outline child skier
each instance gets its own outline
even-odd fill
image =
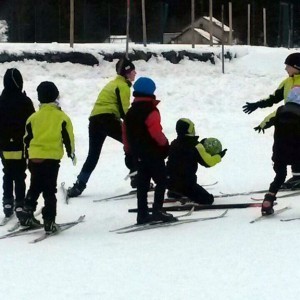
[[[261,211],[263,215],[269,215],[274,213],[273,204],[276,199],[276,195],[281,186],[284,182],[287,174],[287,165],[300,165],[300,90],[300,86],[294,86],[291,90],[287,97],[287,101],[285,105],[278,108],[274,117],[273,117],[266,123],[265,128],[268,128],[273,125],[275,126],[274,135],[273,153],[272,158],[274,163],[273,168],[276,174],[274,179],[269,188],[269,192],[265,195]]]
[[[3,78],[4,88],[0,97],[0,151],[3,168],[3,209],[6,219],[13,215],[14,209],[23,207],[26,189],[25,181],[27,164],[23,154],[24,154],[23,138],[25,131],[25,124],[27,119],[35,110],[31,99],[27,97],[25,92],[22,92],[23,86],[23,79],[21,74],[18,69],[12,68],[7,70]]]
[[[169,144],[167,139],[162,131],[160,114],[157,106],[159,102],[154,94],[156,87],[152,79],[145,77],[141,77],[135,82],[133,96],[135,97],[131,107],[125,117],[123,128],[123,134],[124,150],[127,155],[133,155],[137,162],[137,205],[138,209],[137,220],[137,224],[143,224],[152,221],[162,221],[164,222],[177,220],[170,214],[166,213],[162,210],[166,184],[166,169],[164,160],[168,154]],[[149,215],[147,200],[147,195],[151,179],[152,177],[156,184],[155,189],[153,209],[153,213]]]
[[[221,151],[214,155],[212,155],[206,150],[204,145],[206,139],[203,139],[200,143],[198,140],[198,136],[195,136],[195,129],[194,124],[190,119],[182,118],[177,121],[176,126],[177,138],[170,144],[169,155],[167,163],[168,179],[168,196],[171,197],[175,196],[176,197],[181,196],[188,197],[190,200],[199,204],[211,204],[215,201],[213,195],[209,193],[201,186],[197,182],[197,178],[196,174],[198,167],[198,163],[205,167],[211,167],[219,163],[226,153],[227,149]]]
[[[44,206],[42,210],[42,214],[46,233],[50,233],[59,230],[58,226],[55,222],[57,201],[56,196],[57,179],[60,165],[60,161],[63,156],[63,143],[65,146],[67,154],[72,160],[74,165],[76,161],[74,142],[73,127],[70,119],[60,108],[57,100],[59,95],[59,91],[53,82],[44,81],[37,87],[38,99],[41,103],[39,111],[35,113],[27,120],[26,127],[26,133],[24,137],[25,153],[29,160],[29,169],[31,173],[30,187],[26,197],[23,210],[16,210],[21,225],[32,227],[40,226],[39,221],[34,218],[33,214],[36,209],[38,197],[43,192],[44,202]]]
[[[286,67],[285,69],[289,76],[289,77],[282,81],[276,91],[266,99],[257,102],[251,103],[247,102],[243,107],[243,112],[250,114],[258,108],[270,107],[275,104],[283,100],[286,102],[288,94],[292,87],[296,85],[300,85],[300,53],[293,53],[288,55],[285,61]],[[292,177],[283,184],[281,188],[289,189],[291,188],[295,189],[300,187],[300,164],[292,164]],[[274,116],[276,112],[267,116],[263,122],[258,126],[253,129],[259,132],[264,132],[265,127],[268,120]]]

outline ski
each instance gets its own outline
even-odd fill
[[[300,220],[300,217],[297,217],[293,218],[282,219],[279,221],[285,222],[297,220]]]
[[[226,193],[220,192],[221,195],[214,195],[215,198],[221,198],[228,197],[239,196],[255,194],[263,193],[267,193],[269,191],[267,190],[256,190],[252,191],[245,192],[231,193]],[[295,189],[280,189],[279,191],[285,192],[296,191]]]
[[[52,233],[47,233],[43,232],[40,236],[29,242],[30,243],[36,243],[44,240],[48,238],[61,233],[61,232],[71,228],[72,227],[84,221],[85,215],[81,215],[77,220],[72,222],[66,223],[64,225],[60,224],[60,226],[59,224],[60,230],[57,231]]]
[[[273,214],[269,215],[262,216],[262,215],[258,217],[251,221],[249,222],[252,224],[262,220],[267,219],[273,216],[280,214],[289,209],[291,208],[289,207],[284,207],[284,208],[276,210],[275,210]]]
[[[293,196],[300,195],[300,191],[296,191],[294,192],[290,192],[287,194],[276,196],[276,198],[285,198]],[[250,198],[255,201],[260,201],[264,200],[264,198],[260,198],[252,197]]]
[[[13,213],[10,217],[3,217],[3,218],[0,222],[0,226],[5,226],[11,219],[12,221],[13,216],[14,217]]]
[[[10,232],[1,236],[0,235],[0,239],[4,239],[6,238],[18,236],[22,235],[27,234],[30,232],[36,231],[37,230],[43,228],[43,225],[39,226],[41,227],[23,227],[19,229],[12,232]]]
[[[8,229],[8,232],[12,232],[16,230],[22,226],[20,224],[18,220],[12,227]],[[38,210],[34,213],[35,218],[36,217],[41,214],[42,210],[43,209],[40,209]]]
[[[61,189],[63,193],[65,202],[67,204],[69,204],[69,199],[70,197],[68,196],[68,192],[65,186],[65,182],[62,182],[61,185]]]
[[[265,193],[269,191],[267,190],[257,190],[255,191],[244,192],[230,193],[226,193],[220,192],[220,195],[214,195],[214,198],[222,198],[238,196],[248,195],[260,193]]]
[[[26,235],[37,232],[38,230],[38,232],[44,229],[43,225],[42,224],[38,227],[23,227],[13,232],[8,233],[1,236],[0,235],[0,239],[10,238],[11,237],[15,237],[23,235]],[[76,223],[77,225],[78,221],[79,220],[71,222],[57,224],[61,227],[67,226]],[[81,222],[84,220],[80,221]]]
[[[162,222],[150,223],[126,230],[116,232],[117,234],[121,234],[135,232],[153,229],[155,228],[168,227],[175,226],[188,223],[192,223],[202,221],[214,220],[217,219],[222,218],[227,214],[228,210],[227,210],[222,213],[216,216],[210,217],[202,217],[190,219],[179,220],[171,222]]]
[[[227,209],[242,208],[257,207],[261,207],[262,203],[250,202],[252,203],[233,203],[227,204],[229,203],[222,204],[202,205],[194,203],[190,203],[183,205],[168,206],[164,206],[163,209],[166,211],[179,211],[190,210],[193,206],[195,211],[211,209]],[[137,208],[133,208],[135,209],[129,209],[128,212],[133,213],[137,212]]]
[[[214,181],[216,182],[205,184],[199,184],[203,187],[208,187],[213,186],[219,183],[217,182],[219,181]]]
[[[113,196],[100,199],[94,200],[92,201],[95,202],[103,202],[112,200],[114,201],[127,199],[127,198],[137,194],[137,190],[136,189],[129,191],[129,192]],[[151,189],[150,187],[149,192],[154,191],[155,187],[151,186]]]
[[[128,229],[138,227],[146,225],[144,224],[131,224],[133,225],[124,226],[126,227],[122,227],[115,229],[109,231],[111,232],[115,232]],[[193,213],[194,209],[194,207],[186,213],[175,217],[178,219],[188,216],[189,216]],[[149,222],[151,223],[146,223],[149,224],[154,224],[158,222]]]

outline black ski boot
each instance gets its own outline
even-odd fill
[[[10,217],[13,215],[14,209],[14,198],[3,198],[3,211],[5,215],[5,217],[9,218]]]
[[[281,189],[294,189],[292,190],[300,189],[300,176],[298,175],[299,176],[294,176],[292,177],[284,183],[282,184]]]
[[[82,193],[86,187],[86,184],[79,180],[78,180],[74,183],[73,187],[69,188],[67,191],[68,198],[69,197],[77,197],[82,194]]]
[[[154,210],[152,214],[152,217],[153,221],[170,222],[174,222],[178,220],[178,219],[173,216],[172,214],[164,212],[165,211],[159,210]]]
[[[60,228],[58,224],[56,224],[54,220],[44,220],[44,229],[47,235],[48,234],[54,233],[60,231]]]
[[[276,196],[269,193],[268,193],[266,194],[265,194],[263,203],[262,204],[261,212],[263,216],[270,215],[272,215],[274,212],[273,206],[274,204],[275,199],[276,201]]]
[[[137,217],[137,224],[140,225],[144,224],[149,223],[153,220],[152,217],[152,215],[147,212],[138,212]]]
[[[21,225],[24,226],[32,228],[40,228],[41,226],[41,225],[40,221],[35,218],[32,211],[22,209],[20,207],[16,209],[16,214],[18,218]]]

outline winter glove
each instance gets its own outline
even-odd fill
[[[131,171],[132,171],[136,170],[137,166],[136,160],[134,159],[132,155],[128,154],[125,154],[125,159],[124,159],[126,167]]]
[[[76,157],[75,153],[74,153],[70,155],[71,161],[72,159],[73,166],[76,166],[77,161],[77,157]]]
[[[223,150],[218,154],[221,156],[222,159],[224,157],[227,151],[227,149],[225,149]]]
[[[265,129],[263,128],[259,125],[260,126],[254,127],[255,132],[256,131],[258,131],[259,134],[262,130],[262,133],[265,133]]]
[[[247,104],[242,107],[244,112],[249,114],[256,110],[259,106],[257,102],[253,103],[246,102],[246,103]]]

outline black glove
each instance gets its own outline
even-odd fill
[[[132,155],[128,154],[125,154],[125,163],[126,167],[130,170],[136,170],[136,164],[135,160]]]
[[[249,114],[256,110],[259,106],[257,102],[253,103],[246,102],[246,104],[242,107],[244,112]]]
[[[262,130],[263,133],[265,133],[265,129],[261,127],[260,128],[260,124],[259,126],[255,127],[254,128],[255,131],[258,131],[259,134]]]
[[[225,149],[223,150],[218,154],[221,156],[222,159],[224,157],[227,151],[227,149]]]

